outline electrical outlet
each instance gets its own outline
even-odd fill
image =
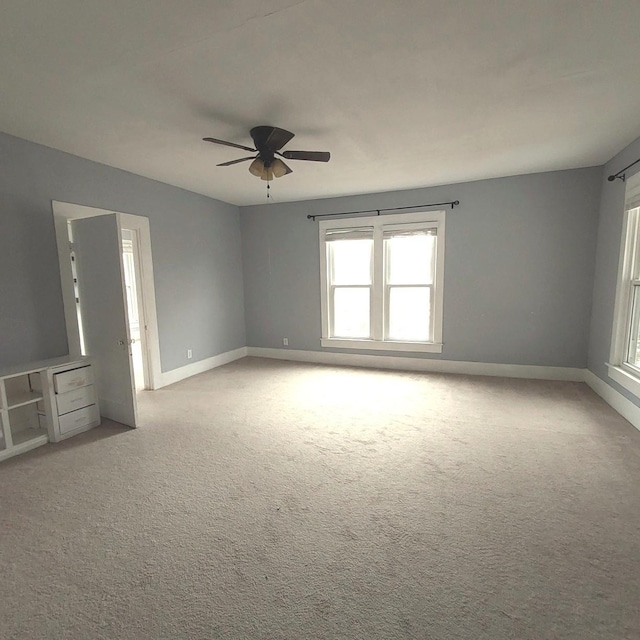
[[[192,358],[192,349],[188,349],[187,352],[187,358],[190,359]]]
[[[283,338],[283,344],[284,346],[288,346],[289,345],[289,341],[287,337]]]

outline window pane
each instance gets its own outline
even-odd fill
[[[638,238],[638,217],[640,213],[640,208],[629,210],[629,224],[634,226],[634,231],[633,238],[631,241],[631,246],[626,249],[632,251],[633,261],[633,266],[631,274],[631,278],[634,280],[640,279],[640,242]]]
[[[330,267],[329,271],[331,284],[338,285],[352,285],[361,284],[366,285],[371,284],[371,263],[373,240],[369,239],[359,239],[355,240],[339,240],[328,243]]]
[[[414,235],[393,237],[385,239],[387,267],[387,283],[392,284],[433,284],[433,253],[435,246],[435,235]]]
[[[630,332],[627,356],[627,361],[634,366],[640,366],[640,286],[633,286],[632,295],[632,310],[630,326]]]
[[[333,337],[348,338],[370,338],[370,288],[353,288],[341,287],[334,289],[333,320]]]
[[[389,294],[389,308],[388,339],[393,340],[420,341],[430,341],[430,287],[390,287]]]

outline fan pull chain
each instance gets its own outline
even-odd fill
[[[267,181],[267,194],[266,196],[268,201],[270,198],[270,183],[271,182]]]

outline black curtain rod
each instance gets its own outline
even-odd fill
[[[455,200],[455,201],[436,203],[399,207],[378,209],[374,209],[324,214],[311,214],[307,215],[307,219],[314,220],[318,218],[351,215],[357,215],[367,213],[377,212],[378,217],[383,211],[400,211],[410,209],[429,207],[442,206],[446,205],[451,206],[451,209],[460,204],[459,200]]]
[[[608,181],[612,182],[616,179],[621,179],[624,183],[626,180],[626,176],[625,172],[630,168],[639,163],[640,163],[640,159],[639,159],[629,165],[616,173],[608,176]]]

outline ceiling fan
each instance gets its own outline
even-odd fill
[[[330,158],[330,152],[306,151],[279,151],[296,135],[281,128],[270,126],[256,126],[249,131],[254,143],[255,148],[245,146],[231,142],[208,137],[202,139],[205,141],[241,149],[250,152],[258,152],[255,156],[244,157],[219,164],[216,166],[229,166],[251,160],[253,161],[249,167],[250,173],[266,181],[292,173],[292,169],[280,159],[313,161],[318,162],[328,162]]]

